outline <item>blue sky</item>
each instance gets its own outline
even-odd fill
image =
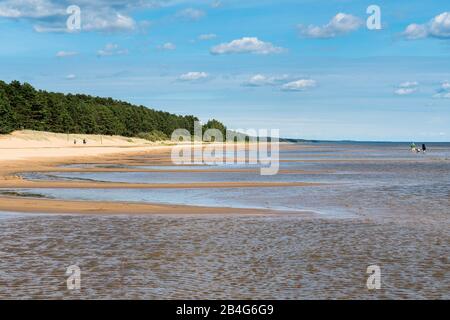
[[[283,1],[187,0],[89,0],[0,0],[0,79],[26,81],[40,89],[108,96],[176,113],[197,115],[203,121],[215,117],[231,128],[280,129],[281,136],[311,139],[393,140],[410,141],[450,141],[450,6],[441,1],[287,0]],[[81,30],[68,33],[66,25],[68,5],[78,5],[81,10]],[[374,4],[381,8],[381,30],[370,30],[366,27],[367,7]]]

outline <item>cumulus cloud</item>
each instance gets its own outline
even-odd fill
[[[305,91],[309,89],[313,88],[317,86],[316,80],[308,79],[301,79],[293,80],[292,76],[286,75],[288,74],[273,76],[269,76],[261,74],[256,74],[250,78],[241,85],[246,86],[253,87],[274,86],[278,86],[283,91]]]
[[[435,17],[431,22],[429,29],[430,34],[436,37],[446,38],[450,38],[450,12],[445,12]]]
[[[445,99],[450,99],[450,81],[446,81],[442,82],[441,86],[437,91],[437,93],[432,97],[436,98]]]
[[[321,26],[311,25],[306,26],[302,25],[297,25],[301,36],[309,38],[333,38],[337,36],[349,33],[357,30],[363,25],[363,21],[359,18],[349,14],[343,13],[338,13],[332,18],[330,22],[325,25]]]
[[[204,17],[207,14],[203,11],[198,9],[191,8],[187,8],[177,12],[175,16],[182,19],[194,21],[198,20]]]
[[[313,88],[317,86],[317,82],[315,80],[307,79],[302,79],[290,82],[289,82],[283,85],[282,88],[283,91],[305,91],[309,89]]]
[[[97,51],[97,56],[101,57],[117,55],[123,55],[128,54],[128,51],[129,50],[120,48],[117,44],[110,43],[110,44],[105,45],[105,47],[104,48]]]
[[[211,48],[210,53],[217,55],[223,54],[242,53],[265,54],[269,54],[280,53],[286,50],[282,48],[274,46],[272,43],[259,40],[257,37],[242,37],[244,38],[234,40],[230,42],[220,44]]]
[[[78,55],[78,52],[72,51],[59,51],[56,53],[56,57],[62,58],[67,57],[75,56]]]
[[[58,5],[56,1],[44,0],[7,0],[0,3],[0,17],[11,18],[36,18],[43,18],[60,15],[66,15],[65,8]]]
[[[180,4],[178,0],[92,0],[79,0],[75,1],[71,0],[0,0],[0,17],[13,18],[34,18],[53,17],[57,15],[67,15],[66,8],[71,5],[77,5],[81,7],[83,12],[107,10],[115,12],[125,12],[137,9],[152,8],[156,8],[172,6]]]
[[[170,42],[167,42],[162,45],[158,45],[157,48],[158,50],[167,51],[172,51],[176,49],[176,45]]]
[[[184,74],[183,74],[178,77],[178,80],[183,81],[192,82],[197,81],[204,80],[209,77],[208,73],[204,72],[189,72]]]
[[[133,18],[123,14],[115,12],[104,11],[102,14],[98,13],[90,12],[86,15],[84,13],[81,27],[82,25],[82,30],[89,31],[105,31],[109,32],[122,31],[133,31],[136,27],[136,23]]]
[[[287,80],[289,77],[288,75],[274,76],[268,76],[260,74],[256,74],[242,84],[245,86],[255,87],[264,86],[270,86],[277,85]]]
[[[270,84],[270,80],[266,76],[259,74],[252,76],[249,80],[244,83],[244,85],[249,86],[263,86],[269,84]]]
[[[394,92],[395,94],[400,96],[409,95],[414,93],[418,91],[418,88],[414,87],[415,88],[397,88]]]
[[[428,30],[426,26],[424,25],[414,24],[410,24],[406,29],[403,34],[406,39],[411,40],[426,38],[428,35]]]
[[[409,95],[414,93],[418,91],[418,89],[419,83],[415,81],[407,81],[409,82],[404,82],[399,85],[394,91],[395,94],[401,96]]]
[[[198,40],[202,40],[202,41],[215,39],[218,36],[215,34],[211,33],[209,34],[202,34],[198,36]]]
[[[428,23],[422,24],[409,24],[403,33],[404,37],[409,40],[423,39],[424,38],[431,37],[445,39],[450,39],[450,12],[443,12],[432,19]]]
[[[168,3],[171,1],[159,0],[148,1],[134,0],[127,1],[123,0],[106,1],[108,0],[80,0],[75,3],[81,7],[81,29],[85,31],[100,31],[105,32],[128,31],[136,29],[136,21],[127,13],[135,8],[149,7]],[[0,17],[16,19],[29,20],[33,23],[34,30],[38,32],[68,32],[66,26],[66,22],[69,15],[66,11],[69,6],[75,4],[70,0],[4,0],[0,2]]]

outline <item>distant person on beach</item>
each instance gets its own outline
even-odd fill
[[[416,152],[417,150],[417,148],[414,142],[412,144],[411,142],[410,148],[412,152]]]
[[[423,153],[427,153],[426,152],[427,149],[425,144],[422,144],[422,149]]]
[[[86,142],[87,144],[86,139],[83,139],[83,143],[85,146]]]
[[[77,143],[77,141],[78,140],[74,139],[74,145],[78,144]]]

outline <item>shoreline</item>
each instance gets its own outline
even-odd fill
[[[229,215],[274,216],[283,214],[295,214],[302,217],[311,217],[314,213],[307,211],[287,211],[264,209],[241,208],[225,207],[214,207],[164,204],[129,202],[116,202],[73,200],[67,200],[45,199],[20,197],[0,196],[0,212],[35,214],[78,214],[82,215],[86,214],[97,215],[145,215],[149,214],[162,215],[188,215],[192,216],[199,215]]]
[[[152,183],[147,184],[139,183],[92,182],[66,181],[36,181],[26,180],[20,177],[20,173],[31,172],[47,172],[64,171],[60,166],[71,164],[96,163],[105,163],[112,162],[120,164],[139,161],[139,157],[146,157],[147,165],[158,165],[169,162],[170,151],[172,146],[156,144],[146,146],[138,145],[129,146],[105,145],[98,147],[75,147],[71,146],[47,147],[42,146],[31,148],[28,145],[21,149],[19,145],[12,149],[8,144],[5,149],[0,138],[0,151],[2,155],[0,159],[0,188],[7,189],[60,188],[77,189],[81,188],[92,189],[144,189],[181,188],[185,189],[194,188],[218,188],[283,187],[297,186],[304,187],[318,185],[313,183],[297,182],[293,183],[273,182],[230,182],[208,183],[180,183],[174,184]],[[262,209],[247,209],[224,207],[216,207],[127,202],[87,201],[76,201],[4,196],[0,194],[0,211],[6,211],[36,213],[129,214],[250,214],[279,214],[278,210]],[[3,150],[9,150],[10,156],[5,159],[3,156]],[[73,171],[82,172],[84,168],[68,168]],[[49,150],[58,150],[53,152],[49,156]],[[124,168],[117,168],[120,173]],[[42,136],[46,133],[38,133]],[[177,171],[190,172],[185,170]]]

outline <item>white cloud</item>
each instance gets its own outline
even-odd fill
[[[179,5],[180,0],[79,0],[75,1],[71,0],[0,0],[0,17],[13,18],[25,18],[38,19],[48,17],[63,16],[67,17],[66,8],[71,5],[77,5],[81,7],[83,13],[88,13],[91,11],[95,11],[99,13],[103,11],[122,13],[136,9],[157,8]]]
[[[205,72],[190,72],[183,74],[178,77],[178,80],[183,81],[196,81],[203,80],[209,77],[209,74]]]
[[[409,95],[418,91],[418,88],[399,88],[397,89],[393,92],[397,95],[403,96],[404,95]]]
[[[109,32],[134,30],[136,27],[136,21],[125,13],[134,8],[147,7],[154,2],[164,3],[166,1],[160,0],[156,0],[148,2],[144,2],[140,0],[130,0],[132,1],[118,0],[111,1],[103,0],[80,0],[75,3],[81,7],[81,28],[85,31],[104,31]],[[74,2],[70,0],[5,0],[0,2],[0,17],[16,19],[24,19],[32,21],[34,30],[38,32],[68,32],[66,25],[67,15],[66,8]]]
[[[101,13],[95,12],[91,12],[83,15],[82,26],[82,30],[89,31],[105,31],[109,32],[120,31],[131,31],[136,29],[136,22],[130,17],[120,13],[116,12],[105,11]]]
[[[450,82],[448,81],[444,81],[441,86],[442,89],[445,90],[450,91]]]
[[[408,40],[412,40],[426,38],[428,35],[428,31],[426,26],[424,25],[414,24],[410,24],[403,33],[404,37],[408,39]]]
[[[213,54],[222,54],[243,53],[266,54],[280,53],[286,50],[282,48],[274,46],[272,43],[262,41],[255,37],[243,37],[243,38],[235,40],[228,43],[223,43],[212,48],[211,48],[210,52]]]
[[[268,77],[265,76],[260,74],[258,74],[252,77],[246,82],[244,84],[248,86],[263,86],[269,84],[269,80]]]
[[[46,0],[7,0],[0,3],[0,17],[11,18],[42,18],[66,14],[65,9],[58,5],[52,1]]]
[[[399,85],[400,88],[407,88],[416,87],[420,84],[418,82],[414,81],[406,81],[408,82],[404,82]]]
[[[437,16],[433,19],[432,20],[429,27],[429,33],[434,36],[436,37],[443,38],[450,38],[450,12],[444,12]]]
[[[211,33],[209,34],[203,34],[198,36],[198,40],[202,40],[202,41],[215,39],[218,36],[215,34]]]
[[[406,39],[411,40],[420,39],[428,37],[433,37],[437,38],[446,39],[450,38],[450,12],[443,12],[432,19],[428,23],[422,24],[409,24],[403,33],[403,35]]]
[[[177,12],[175,16],[178,18],[180,18],[193,21],[198,20],[204,17],[207,14],[203,11],[198,9],[191,8],[187,8]]]
[[[414,93],[418,91],[418,89],[419,83],[415,81],[409,81],[401,83],[394,91],[394,94],[401,96],[409,95]]]
[[[300,25],[298,26],[301,36],[309,38],[333,38],[337,36],[345,34],[358,30],[363,24],[361,19],[352,15],[344,13],[338,13],[332,18],[330,22],[323,26],[309,25],[308,26]]]
[[[285,84],[282,86],[282,90],[287,91],[304,91],[308,89],[316,87],[317,83],[315,80],[307,79],[302,79],[294,81]]]
[[[62,58],[67,57],[75,56],[78,55],[78,52],[72,51],[59,51],[56,53],[56,57]]]
[[[272,85],[276,85],[281,83],[286,80],[290,77],[288,75],[276,76],[268,76],[260,74],[257,74],[253,76],[248,80],[243,83],[244,86],[250,86],[254,87]]]
[[[157,47],[158,50],[167,51],[172,51],[176,49],[176,45],[170,42],[168,42],[158,46]]]
[[[448,99],[450,99],[450,82],[448,81],[444,81],[443,83],[442,81],[441,87],[440,87],[435,95],[433,95],[433,98]]]
[[[68,80],[72,80],[76,78],[76,75],[72,74],[70,74],[66,76],[65,79]]]
[[[119,55],[123,55],[128,54],[128,51],[129,50],[120,48],[117,44],[109,43],[111,44],[107,44],[104,48],[97,51],[97,56],[101,57],[108,56]]]

